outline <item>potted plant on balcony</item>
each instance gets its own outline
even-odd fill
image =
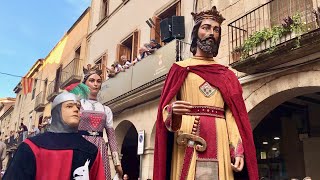
[[[245,40],[243,45],[242,48],[241,59],[247,58],[250,55],[255,53],[259,50],[266,49],[261,46],[263,46],[267,47],[267,45],[265,44],[262,44],[262,42],[268,42],[271,36],[270,31],[267,29],[262,29],[264,30],[254,32],[254,33],[250,35],[248,39]]]
[[[282,43],[284,42],[288,39],[293,38],[291,37],[295,37],[295,33],[291,31],[291,28],[295,22],[294,21],[290,16],[287,17],[283,19],[283,23],[281,24],[282,30],[282,32],[278,34],[280,34],[280,42],[278,43]]]
[[[289,16],[283,19],[284,23],[283,22],[281,26],[272,26],[274,27],[268,29],[266,28],[260,31],[258,31],[249,36],[249,37],[244,43],[242,57],[240,58],[245,58],[249,56],[251,52],[253,54],[259,51],[266,50],[270,53],[274,51],[277,45],[286,41],[289,39],[293,39],[293,38],[297,37],[296,43],[296,47],[299,47],[300,45],[301,34],[305,31],[305,24],[302,23],[300,14],[295,15],[291,17],[293,18],[289,17]]]
[[[232,58],[233,62],[235,62],[240,61],[241,57],[241,54],[243,50],[243,47],[242,46],[238,46],[236,47],[235,47],[231,53],[232,54]]]
[[[307,31],[307,27],[306,22],[302,23],[301,20],[301,16],[299,13],[297,14],[292,17],[293,22],[294,23],[290,25],[290,31],[292,32],[292,36],[297,37],[296,41],[296,45],[295,49],[296,48],[300,47],[300,42],[302,34]]]

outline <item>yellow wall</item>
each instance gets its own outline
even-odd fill
[[[28,95],[23,95],[23,91],[21,91],[17,94],[17,98],[11,121],[16,123],[20,125],[21,119],[22,117],[24,120],[24,122],[30,129],[33,124],[38,125],[38,121],[40,116],[42,116],[43,112],[38,112],[34,111],[35,105],[36,96],[40,93],[45,90],[45,82],[44,80],[48,79],[48,85],[54,80],[56,75],[56,71],[60,65],[65,66],[74,59],[75,54],[75,50],[81,45],[81,50],[80,59],[82,59],[85,64],[86,56],[86,37],[87,35],[90,16],[90,9],[84,15],[74,26],[70,31],[70,32],[64,35],[63,36],[47,56],[44,60],[44,64],[39,70],[33,77],[41,80],[37,82],[35,97],[33,100],[31,99],[32,93],[26,94]],[[50,103],[46,100],[48,95],[48,93],[45,96],[45,104]],[[20,94],[21,96],[20,101],[19,98]],[[32,116],[32,119],[29,117]]]

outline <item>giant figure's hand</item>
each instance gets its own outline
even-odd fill
[[[231,164],[233,171],[238,172],[242,171],[244,164],[244,159],[241,155],[241,157],[235,157],[235,161],[232,165],[232,162]]]
[[[174,115],[184,115],[189,112],[190,112],[192,107],[190,102],[184,101],[176,101],[172,103],[172,111]]]
[[[121,165],[117,165],[116,167],[115,165],[115,169],[116,173],[118,173],[119,178],[122,179],[123,173],[122,166]]]

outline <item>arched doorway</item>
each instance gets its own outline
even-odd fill
[[[128,174],[130,179],[138,179],[139,177],[140,163],[140,158],[137,154],[138,139],[138,135],[137,131],[135,127],[130,121],[124,120],[117,126],[116,130],[116,134],[119,145],[121,148],[121,156],[122,154],[121,162],[124,174]]]
[[[257,153],[257,157],[259,168],[259,173],[261,177],[265,177],[268,179],[280,180],[297,178],[298,179],[302,179],[307,176],[309,176],[313,179],[320,179],[320,174],[317,168],[317,164],[320,160],[319,154],[320,150],[320,88],[317,92],[304,94],[298,93],[300,94],[283,102],[273,108],[262,120],[258,122],[253,132]],[[290,95],[292,96],[297,95],[293,92],[298,92],[297,89],[292,89]],[[276,95],[277,96],[281,95],[284,98],[289,96],[283,96],[289,92],[284,92]],[[263,103],[268,102],[275,97],[271,97],[262,102]]]
[[[320,161],[320,157],[317,152],[320,152],[320,121],[318,117],[320,117],[320,99],[319,95],[320,89],[320,78],[318,78],[320,74],[317,68],[320,64],[314,64],[311,66],[306,66],[270,76],[251,83],[244,84],[244,97],[249,116],[254,133],[255,142],[257,150],[257,158],[259,165],[260,175],[266,177],[278,180],[296,178],[300,179],[304,176],[309,176],[313,179],[320,179],[320,172],[316,163]]]

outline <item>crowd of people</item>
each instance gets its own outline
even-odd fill
[[[4,141],[7,146],[10,147],[14,146],[19,144],[28,137],[32,137],[37,135],[40,134],[40,129],[34,125],[33,124],[30,130],[28,130],[27,126],[23,123],[21,123],[18,130],[16,131],[10,131],[10,135],[9,136],[7,135],[4,136]],[[40,125],[39,126],[40,128]]]
[[[161,46],[156,40],[152,39],[149,43],[145,43],[142,47],[139,48],[139,53],[137,57],[135,59],[131,60],[125,55],[121,55],[119,60],[115,61],[111,66],[109,69],[107,66],[107,73],[109,78],[115,77],[118,73],[123,72],[127,69],[134,65],[141,60],[155,52],[157,49],[161,48]]]

